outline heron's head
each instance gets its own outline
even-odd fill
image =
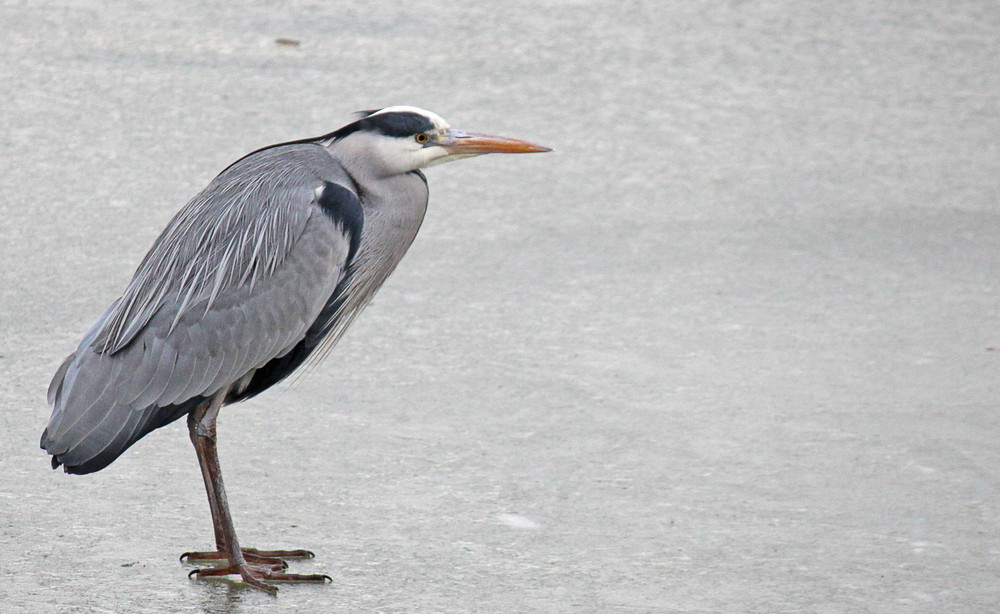
[[[432,112],[409,106],[394,106],[371,112],[364,112],[361,118],[331,134],[330,146],[347,165],[361,166],[374,175],[382,176],[406,173],[429,166],[462,158],[490,153],[530,153],[551,151],[548,148],[517,139],[472,133],[451,128],[443,118]]]

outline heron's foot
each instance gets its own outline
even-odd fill
[[[277,593],[277,588],[263,581],[265,580],[283,582],[304,582],[317,583],[332,582],[332,578],[324,574],[289,574],[284,572],[284,567],[280,565],[252,565],[248,563],[240,565],[229,564],[224,566],[192,570],[188,576],[199,578],[232,575],[240,575],[243,581],[253,587],[269,593],[273,595]]]
[[[253,548],[241,548],[245,559],[249,563],[272,565],[281,565],[287,569],[286,559],[306,559],[315,557],[313,552],[306,550],[260,550]],[[206,561],[228,560],[228,554],[220,550],[214,551],[192,552],[184,552],[180,557],[181,562]]]

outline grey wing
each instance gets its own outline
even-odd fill
[[[54,411],[40,443],[68,472],[85,473],[101,469],[144,434],[185,414],[198,402],[222,388],[248,380],[255,370],[292,349],[306,334],[345,273],[351,249],[353,230],[316,206],[326,181],[338,179],[338,168],[328,155],[299,146],[259,155],[227,170],[177,215],[158,240],[124,293],[87,333],[76,352],[61,366],[49,389]],[[338,190],[343,198],[356,198],[352,191]]]

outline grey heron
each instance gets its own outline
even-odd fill
[[[422,167],[485,153],[530,153],[550,150],[525,141],[464,132],[450,127],[439,115],[414,107],[398,106],[362,113],[357,120],[323,136],[269,146],[246,155],[221,172],[172,219],[141,262],[125,290],[83,336],[82,342],[58,369],[47,391],[53,414],[40,440],[55,468],[62,465],[67,473],[86,474],[103,469],[146,434],[185,416],[207,491],[217,550],[182,555],[189,560],[216,560],[221,563],[190,572],[198,577],[239,574],[244,582],[273,594],[277,589],[264,580],[326,582],[327,575],[286,574],[286,558],[312,556],[306,550],[262,551],[240,547],[228,507],[216,449],[216,420],[222,406],[255,396],[287,377],[307,360],[324,356],[395,268],[414,239],[427,209],[428,189]]]

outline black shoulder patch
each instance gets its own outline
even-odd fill
[[[328,181],[324,184],[317,203],[321,210],[336,224],[343,228],[349,239],[350,243],[347,262],[351,264],[359,248],[364,220],[364,214],[362,206],[357,196],[353,192],[342,186]]]

